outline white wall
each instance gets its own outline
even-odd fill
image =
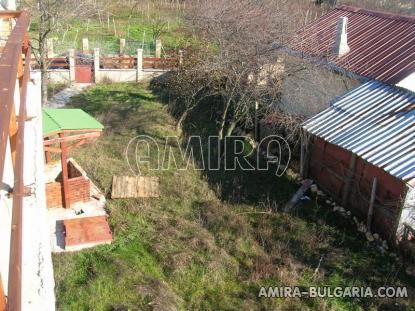
[[[0,10],[9,10],[13,11],[16,10],[16,1],[14,0],[1,0],[0,3]]]
[[[407,193],[401,213],[401,215],[398,226],[397,233],[397,238],[401,237],[403,233],[405,223],[411,227],[411,228],[415,229],[415,188],[408,186],[408,190]]]
[[[49,230],[47,215],[44,178],[44,164],[41,105],[40,96],[40,74],[33,73],[28,85],[27,104],[27,114],[30,119],[25,124],[24,181],[24,185],[33,188],[34,194],[24,198],[23,205],[22,273],[22,310],[38,310],[51,311],[55,310],[54,282]],[[3,278],[5,291],[7,291],[11,212],[11,200],[7,196],[7,185],[2,185],[0,191],[0,269]],[[9,185],[13,185],[13,170],[10,157],[10,150],[8,146],[8,158],[6,162],[4,182]]]
[[[298,58],[287,55],[285,62],[285,73],[282,88],[282,109],[290,113],[299,114],[307,117],[307,118],[315,115],[328,107],[330,103],[337,97],[345,94],[362,83],[342,75],[338,74],[320,66],[305,62]]]
[[[96,74],[95,72],[95,77],[96,83],[100,83],[106,80],[109,80],[113,82],[136,82],[137,80],[137,70],[135,69],[100,69]]]
[[[415,73],[413,73],[397,84],[397,86],[405,88],[413,92],[415,92]]]

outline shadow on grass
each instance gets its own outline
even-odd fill
[[[268,253],[273,253],[280,242],[284,240],[284,246],[279,247],[288,252],[304,266],[313,267],[319,267],[319,261],[323,262],[320,268],[325,278],[320,281],[313,276],[305,276],[305,284],[337,286],[371,286],[375,288],[386,285],[408,285],[415,288],[415,282],[405,275],[403,265],[392,257],[380,253],[374,244],[367,242],[365,236],[357,232],[351,217],[344,217],[331,211],[332,207],[327,205],[324,198],[319,200],[312,197],[308,203],[304,203],[296,210],[294,215],[289,215],[277,213],[272,216],[265,216],[253,213],[248,218],[253,228],[259,232],[270,232],[264,236],[259,237]],[[235,170],[204,170],[203,173],[212,188],[223,201],[232,204],[250,204],[256,207],[281,211],[285,204],[300,186],[285,176],[277,178],[274,167],[267,171],[251,170],[243,170],[239,167]],[[217,135],[217,126],[222,107],[218,102],[213,101],[199,104],[187,118],[183,124],[184,137],[199,136],[206,142],[209,135]],[[377,307],[383,310],[401,309],[405,307],[390,301],[377,301]],[[152,90],[164,104],[168,104],[168,97],[166,91],[153,85]],[[203,161],[206,167],[207,144],[203,144],[203,158],[197,154],[195,155],[200,165]],[[365,308],[371,308],[373,301],[362,300],[357,303]],[[352,306],[357,302],[351,298],[347,306]],[[210,153],[216,159],[217,149]],[[267,224],[263,221],[267,217]]]

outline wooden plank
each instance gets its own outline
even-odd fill
[[[11,109],[10,123],[9,132],[9,136],[11,153],[13,168],[15,168],[16,157],[17,139],[17,130],[18,132],[17,120],[15,110],[15,106],[14,103]]]
[[[372,186],[372,190],[371,195],[369,207],[367,218],[367,228],[368,232],[371,232],[371,228],[373,215],[373,210],[376,197],[377,185],[377,177],[374,177]]]
[[[122,198],[154,198],[160,196],[159,181],[158,177],[132,176],[113,176],[111,199]]]
[[[77,140],[92,139],[98,138],[101,134],[101,131],[94,131],[96,132],[92,132],[83,134],[68,136],[63,136],[59,138],[47,139],[45,138],[44,142],[44,146],[49,146],[55,144],[64,142],[68,142]]]
[[[68,174],[67,153],[65,142],[61,142],[60,144],[61,154],[62,177],[62,197],[63,207],[68,209],[69,207],[70,209],[69,193]],[[59,133],[60,138],[64,138],[64,133]]]
[[[346,206],[348,203],[350,190],[351,184],[353,180],[353,177],[355,173],[356,163],[357,159],[357,155],[356,154],[352,154],[351,159],[349,164],[349,168],[346,174],[345,186],[344,187],[342,201],[343,206]]]
[[[22,237],[23,233],[22,224],[23,219],[24,177],[24,152],[25,130],[26,110],[27,88],[28,81],[30,77],[30,65],[25,63],[24,74],[20,91],[20,103],[18,121],[17,148],[16,151],[16,164],[14,178],[12,216],[11,230],[10,249],[9,274],[7,306],[9,310],[21,311],[22,293]],[[26,56],[30,56],[30,46],[26,51]],[[17,69],[15,73],[17,77]]]
[[[5,311],[6,309],[6,299],[4,291],[2,278],[0,273],[0,311]]]
[[[303,181],[302,185],[299,190],[295,193],[291,200],[287,203],[284,209],[284,212],[290,212],[298,203],[303,196],[306,191],[310,188],[313,182],[309,179]]]

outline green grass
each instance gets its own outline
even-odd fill
[[[157,199],[108,200],[106,207],[114,237],[113,244],[73,253],[53,255],[58,310],[324,310],[405,310],[414,300],[348,299],[335,298],[317,299],[257,299],[260,286],[328,285],[339,286],[364,286],[405,285],[413,293],[413,284],[402,274],[402,265],[389,256],[380,254],[374,246],[368,244],[356,231],[349,220],[332,213],[316,200],[304,205],[293,215],[278,212],[299,185],[287,178],[279,178],[263,172],[210,172],[187,170],[150,171],[143,169],[143,175],[161,177],[161,196]],[[144,134],[153,136],[161,144],[164,136],[174,135],[174,121],[163,104],[145,85],[120,84],[94,86],[73,100],[73,105],[90,113],[107,126],[103,136],[94,143],[79,148],[71,154],[105,193],[110,193],[112,175],[131,175],[124,155],[126,146],[132,137]],[[215,117],[216,109],[213,105],[206,111],[195,111],[186,124],[187,130],[199,131],[208,136],[210,129],[204,127],[207,116]],[[323,254],[324,259],[318,273],[314,273]],[[173,145],[174,152],[178,155],[178,147]]]
[[[111,15],[109,26],[106,17],[102,17],[100,22],[99,17],[83,18],[84,17],[66,21],[50,34],[49,37],[54,39],[54,49],[56,54],[66,53],[68,49],[74,48],[82,51],[82,38],[89,38],[89,49],[100,48],[102,54],[114,54],[119,53],[119,41],[121,37],[127,40],[125,53],[131,55],[135,55],[138,48],[144,48],[144,55],[154,55],[155,46],[154,44],[153,27],[157,22],[155,21],[156,17],[161,19],[164,25],[163,31],[160,38],[162,42],[164,50],[161,52],[171,53],[171,50],[177,50],[184,47],[187,40],[186,36],[182,31],[180,12],[173,9],[165,10],[162,9],[153,11],[150,17],[144,14],[132,14],[130,17],[130,11],[125,11],[121,7],[119,11],[113,12],[115,16]],[[33,39],[37,37],[38,25],[36,19],[31,23],[30,34]],[[36,44],[37,40],[31,40]]]

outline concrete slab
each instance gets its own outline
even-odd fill
[[[105,197],[95,184],[90,180],[90,200],[87,202],[80,202],[72,204],[70,209],[60,208],[56,208],[48,209],[48,213],[50,237],[52,252],[58,253],[61,252],[79,250],[97,245],[91,244],[87,244],[75,249],[74,248],[70,249],[65,248],[65,238],[63,222],[69,219],[76,219],[99,216],[107,216],[105,209],[105,205],[106,201]],[[54,180],[60,172],[60,162],[55,162],[48,165],[46,171],[47,171],[46,175],[49,180]],[[77,169],[82,175],[88,178],[85,171],[79,166],[74,159],[68,159]]]

